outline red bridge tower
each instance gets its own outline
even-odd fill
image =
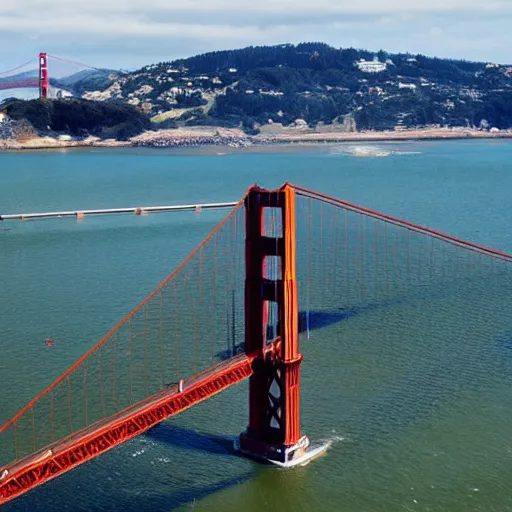
[[[303,357],[299,351],[298,312],[298,297],[296,273],[295,189],[287,184],[277,191],[263,190],[256,186],[250,190],[246,199],[246,226],[245,349],[247,354],[263,353],[255,362],[249,385],[249,424],[247,429],[235,442],[235,447],[244,454],[288,467],[305,463],[323,449],[308,450],[310,443],[307,436],[301,436],[299,407],[300,397],[300,367]],[[276,350],[263,352],[268,342],[266,337],[269,303],[277,303],[278,319]],[[282,236],[271,237],[266,235],[264,208],[278,209],[281,217]],[[277,257],[280,262],[280,276],[264,276],[266,257]]]
[[[49,79],[47,63],[47,53],[39,53],[39,80],[40,98],[47,98],[49,86]]]

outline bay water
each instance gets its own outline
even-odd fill
[[[397,422],[392,407],[387,411],[374,408],[365,369],[379,351],[358,354],[358,360],[348,357],[349,347],[328,336],[313,337],[304,349],[302,404],[303,431],[314,441],[326,440],[333,443],[326,456],[303,468],[281,472],[232,455],[229,442],[247,426],[247,383],[241,384],[163,424],[159,427],[5,506],[6,511],[108,511],[227,510],[325,510],[355,512],[392,511],[512,511],[512,397],[512,335],[506,331],[489,342],[501,367],[491,386],[464,389],[418,415],[411,402],[406,407],[407,425]],[[200,150],[126,149],[0,153],[0,214],[9,213],[237,201],[252,183],[272,189],[287,181],[512,254],[512,143],[507,141],[444,141],[379,144],[379,158],[348,144],[242,149],[209,148]],[[0,425],[8,419],[82,355],[168,275],[225,215],[225,211],[206,211],[199,214],[187,212],[138,216],[128,215],[21,222],[0,222]],[[388,399],[394,405],[404,397],[398,391]],[[50,336],[56,344],[49,350],[43,341]]]

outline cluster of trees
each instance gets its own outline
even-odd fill
[[[446,97],[441,94],[424,95],[418,94],[407,94],[387,100],[383,99],[362,100],[358,109],[354,113],[354,118],[359,129],[366,129],[377,130],[392,129],[398,124],[408,127],[417,127],[435,124],[452,127],[478,127],[484,125],[492,126],[502,129],[508,129],[512,127],[512,91],[497,91],[488,94],[484,97],[476,100],[468,97],[463,99]]]
[[[382,84],[399,76],[409,78],[423,77],[431,81],[464,85],[482,85],[485,80],[484,74],[479,74],[485,67],[485,63],[427,57],[423,55],[399,54],[392,54],[382,51],[376,53],[352,48],[335,48],[323,43],[289,44],[273,46],[248,47],[243,49],[218,51],[143,68],[135,74],[161,75],[170,67],[178,69],[187,68],[187,75],[214,75],[222,77],[224,85],[243,79],[255,86],[259,76],[265,83],[277,85],[285,74],[286,82],[295,83],[294,88],[311,90],[315,85],[342,85],[343,80],[354,81],[368,76],[353,65],[358,60],[371,60],[376,56],[381,62],[392,61],[387,70],[372,77],[376,85]],[[498,73],[496,77],[502,77],[501,83],[506,83],[507,79]],[[282,72],[278,68],[288,68]],[[236,69],[236,74],[229,70]]]
[[[116,138],[120,140],[125,140],[142,132],[150,126],[149,118],[143,113],[132,106],[122,102],[97,102],[78,99],[64,100],[37,100],[25,101],[13,99],[5,102],[2,109],[10,119],[17,120],[25,119],[40,133],[59,132],[68,133],[77,136],[85,136],[92,135],[104,138]]]
[[[362,58],[368,59],[373,58],[373,53],[364,50],[348,49],[337,49],[323,43],[303,43],[297,45],[287,44],[272,46],[252,46],[242,49],[211,52],[185,59],[177,60],[171,63],[161,63],[162,68],[170,65],[177,67],[186,67],[192,74],[224,73],[230,69],[237,69],[238,73],[243,74],[253,69],[283,66],[300,69],[349,69],[355,60]]]
[[[298,118],[305,119],[311,126],[319,122],[331,123],[334,119],[353,110],[354,104],[350,94],[336,91],[332,94],[310,94],[292,93],[280,95],[254,94],[248,94],[244,91],[228,89],[226,95],[218,96],[214,105],[209,114],[215,118],[224,119],[236,116],[247,124],[247,117],[260,124],[267,123],[269,119],[287,125]]]

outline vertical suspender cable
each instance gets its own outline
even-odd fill
[[[312,273],[312,216],[311,209],[312,199],[307,197],[307,217],[308,225],[307,232],[308,230],[307,253],[307,264],[308,268],[307,272],[308,276],[307,281],[307,302],[306,319],[306,323],[307,339],[310,340],[310,321],[311,299]]]
[[[177,290],[176,277],[173,281],[174,300],[175,306],[175,316],[176,320],[175,329],[175,346],[176,368],[176,377],[178,381],[180,377],[180,326],[179,303]]]
[[[128,350],[129,354],[129,403],[132,404],[133,402],[133,388],[132,377],[133,379],[132,370],[132,321],[131,317],[128,321],[129,342],[129,346]]]
[[[148,343],[147,326],[148,306],[146,303],[143,308],[143,335],[144,341],[143,339],[144,345],[144,384],[145,396],[148,396],[149,392],[148,391]]]
[[[160,369],[161,384],[162,390],[165,386],[165,363],[164,340],[164,328],[163,324],[164,306],[164,300],[163,289],[159,295],[160,300],[159,303],[159,335],[160,359],[159,363]]]
[[[101,405],[102,409],[102,413],[105,418],[106,415],[106,409],[104,393],[103,382],[103,356],[104,348],[102,345],[99,350],[99,362],[98,366],[99,388]]]

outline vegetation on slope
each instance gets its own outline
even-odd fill
[[[111,78],[114,76],[119,76],[120,73],[112,70],[102,69],[88,69],[73,74],[64,78],[50,78],[50,84],[55,87],[71,91],[79,96],[88,91],[101,90],[105,89],[111,85]]]
[[[132,106],[121,102],[97,102],[78,99],[64,100],[37,100],[25,101],[12,99],[7,101],[2,107],[2,111],[6,113],[8,117],[16,121],[24,119],[30,123],[39,133],[58,132],[68,133],[77,136],[85,136],[90,135],[121,140],[125,140],[142,132],[150,126],[149,117]]]

